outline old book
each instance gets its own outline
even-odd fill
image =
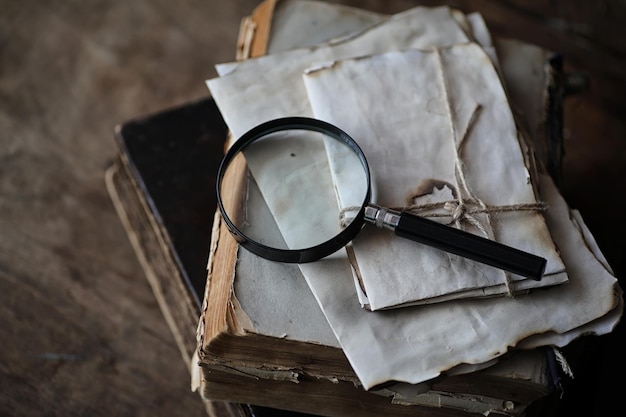
[[[413,406],[395,409],[394,413],[431,411],[422,407],[437,405],[442,412],[504,412],[503,403],[512,408],[507,413],[520,413],[529,403],[551,391],[552,385],[545,372],[548,360],[540,354],[531,359],[534,366],[521,365],[514,373],[498,373],[501,365],[467,375],[444,377],[425,385],[386,388],[377,394],[363,392],[361,388],[352,386],[357,381],[332,335],[325,326],[324,319],[312,300],[304,296],[307,290],[297,268],[285,265],[278,266],[252,256],[244,251],[239,251],[217,215],[209,265],[209,272],[199,332],[199,354],[201,373],[200,389],[205,397],[238,401],[247,401],[306,411],[313,409],[323,415],[350,415],[341,406],[346,400],[345,390],[364,401],[381,403],[374,395],[386,396],[384,407],[413,402]],[[516,385],[516,381],[506,379],[514,374],[528,387],[533,386],[534,395],[509,402],[504,398],[512,392],[507,388]],[[294,387],[288,384],[296,385],[313,396],[318,396],[325,401],[309,403],[305,401],[295,404],[285,398]],[[256,387],[236,391],[229,388],[238,377],[250,380],[244,387]],[[327,391],[319,384],[310,385],[311,381],[331,381],[337,386],[335,390]],[[500,382],[483,387],[480,381],[483,376]],[[475,379],[476,383],[454,384],[455,378],[459,381]],[[512,357],[503,362],[516,363],[522,357]],[[458,390],[459,385],[474,386],[472,390]],[[546,55],[542,55],[541,68],[546,64]],[[373,414],[380,414],[381,410],[372,406]],[[247,40],[253,43],[254,35]],[[482,408],[471,408],[469,404]],[[406,399],[401,393],[404,388]]]
[[[211,158],[215,149],[220,156],[223,136],[211,134],[224,128],[210,99],[125,123],[118,133],[121,149],[119,162],[108,173],[111,195],[165,316],[175,335],[184,357],[188,357],[194,328],[184,318],[186,309],[191,316],[199,309],[193,300],[198,294],[193,284],[195,278],[201,277],[193,265],[203,268],[202,256],[188,258],[184,252],[206,245],[208,241],[192,234],[198,229],[210,229],[212,217],[205,214],[205,210],[214,208],[213,194],[200,192],[215,174],[216,165],[203,163]],[[304,345],[287,343],[282,358],[277,347],[286,343],[282,337],[264,336],[260,342],[246,337],[239,339],[245,346],[241,356],[249,355],[279,358],[278,364],[285,367],[281,376],[274,372],[217,365],[211,368],[205,386],[214,399],[236,401],[331,415],[349,415],[347,404],[360,403],[379,415],[392,412],[409,415],[419,415],[420,409],[403,405],[390,406],[386,397],[368,393],[354,386],[354,376],[335,380],[321,373],[323,363],[319,368],[319,378],[295,373],[298,363],[288,358],[290,349],[297,350]],[[545,373],[547,364],[542,357],[550,352],[536,352],[537,356],[507,361],[499,373],[483,372],[436,382],[423,400],[438,406],[447,402],[456,407],[466,407],[467,398],[450,396],[449,392],[472,392],[472,402],[479,412],[488,404],[492,408],[501,407],[501,398],[491,398],[488,394],[506,396],[511,402],[507,404],[511,412],[523,409],[522,405],[550,390],[549,375]],[[249,406],[211,401],[207,405],[215,416],[246,415]],[[292,318],[299,317],[301,323],[315,316],[299,302],[291,308],[303,310],[283,317]],[[314,368],[313,360],[320,355],[331,362],[327,354],[305,350],[300,356]],[[344,367],[334,374],[351,372],[338,348],[332,353]],[[252,406],[255,415],[271,415],[274,411]],[[506,375],[518,372],[517,367],[531,377],[527,379]],[[181,187],[181,183],[194,182],[190,177],[198,178],[199,184]],[[455,411],[446,411],[441,415],[464,415]],[[511,379],[504,388],[498,385],[505,379]],[[201,127],[211,119],[216,125]],[[494,385],[495,389],[485,390],[481,387]],[[399,394],[395,394],[397,403],[403,401]],[[185,125],[201,128],[185,130]],[[280,285],[294,285],[283,280]],[[544,380],[532,380],[539,375]],[[317,307],[312,299],[309,306]]]
[[[185,256],[196,247],[204,247],[208,242],[206,237],[194,235],[198,228],[210,230],[212,217],[204,214],[215,207],[214,195],[200,192],[215,175],[216,165],[203,163],[212,159],[214,150],[220,156],[223,135],[213,134],[223,132],[224,128],[212,100],[208,99],[124,123],[117,136],[120,146],[120,160],[106,173],[111,196],[161,308],[176,338],[184,358],[189,357],[195,323],[190,327],[184,316],[196,314],[199,306],[192,300],[199,295],[194,284],[196,279],[202,281],[204,265],[202,256]],[[212,370],[204,388],[215,394],[212,398],[248,402],[289,409],[307,410],[307,397],[313,397],[316,402],[315,413],[335,415],[346,415],[348,406],[358,403],[371,407],[372,412],[383,414],[391,412],[387,399],[355,388],[353,384],[325,378],[313,378],[285,369],[285,377],[276,379],[276,375],[264,374],[256,369],[249,370],[215,366]],[[448,401],[457,407],[468,399],[449,397],[444,392],[464,392],[466,387],[502,383],[502,376],[479,372],[470,378],[460,377],[432,387],[443,392],[426,396],[433,405]],[[550,384],[516,377],[505,388],[516,393],[507,405],[513,411],[526,401],[544,394]],[[276,410],[211,400],[206,404],[212,416],[276,415]],[[518,372],[516,368],[547,377],[544,369],[535,369],[537,365],[548,366],[541,356],[550,352],[537,352],[538,357],[527,357],[525,363],[510,361],[509,367],[502,367],[502,374]],[[476,388],[476,405],[499,404],[501,400],[488,398],[485,391]],[[414,414],[416,410],[397,404],[399,410]],[[254,350],[257,345],[247,339],[248,348]],[[283,343],[283,338],[277,338],[267,344]],[[283,366],[294,366],[289,360],[283,360]],[[458,415],[452,412],[441,415]]]

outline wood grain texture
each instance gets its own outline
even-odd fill
[[[105,2],[101,1],[0,2],[0,125],[4,133],[0,139],[0,336],[0,415],[207,415],[197,393],[190,392],[189,374],[104,188],[104,171],[113,159],[117,149],[112,135],[114,126],[127,119],[207,95],[204,79],[214,73],[213,64],[233,59],[239,19],[256,5],[256,1],[219,2],[186,0],[175,4],[164,1]]]
[[[74,415],[115,416],[207,415],[198,395],[189,391],[189,374],[108,197],[102,177],[116,154],[112,128],[122,121],[206,96],[205,78],[215,75],[213,64],[233,60],[240,20],[254,9],[258,0],[105,1],[101,0],[0,1],[0,253],[0,415]],[[495,33],[521,38],[565,53],[569,68],[587,70],[592,78],[591,90],[566,100],[566,130],[563,192],[573,206],[579,208],[619,276],[623,276],[625,247],[622,197],[626,192],[626,120],[623,102],[625,90],[624,2],[607,0],[600,2],[539,1],[530,6],[521,1],[453,1],[461,10],[480,10]],[[624,372],[624,360],[619,341],[623,331],[602,339],[591,351],[597,361],[578,371],[579,378]],[[417,5],[418,1],[398,0],[385,2],[353,0],[340,3],[391,13]],[[620,385],[601,384],[580,394],[594,396],[596,389],[605,399],[619,394]],[[611,400],[591,403],[596,415],[607,415]],[[444,2],[421,2],[430,6]]]

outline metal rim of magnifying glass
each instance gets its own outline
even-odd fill
[[[257,255],[270,260],[287,263],[307,263],[321,259],[335,252],[346,245],[353,239],[363,226],[365,209],[371,197],[371,182],[369,166],[363,152],[354,139],[335,125],[314,118],[300,117],[286,117],[265,122],[253,128],[240,137],[227,152],[221,162],[218,171],[216,189],[218,206],[223,219],[231,233],[242,247]],[[267,246],[252,239],[243,233],[232,221],[225,210],[220,189],[225,172],[232,160],[250,144],[270,134],[288,130],[304,130],[313,131],[324,134],[348,146],[358,157],[366,176],[367,188],[363,203],[355,219],[340,232],[328,240],[315,246],[299,249],[281,249]]]

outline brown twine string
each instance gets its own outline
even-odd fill
[[[464,199],[462,207],[457,200],[452,200],[422,204],[415,204],[399,207],[391,207],[392,210],[408,212],[429,218],[435,218],[452,217],[451,223],[456,222],[463,215],[469,215],[482,213],[493,214],[508,212],[529,211],[545,211],[549,208],[545,202],[515,204],[511,205],[485,206],[473,206],[480,204],[472,199]],[[442,209],[449,211],[447,213],[424,213],[428,211]],[[356,207],[350,207],[345,209],[346,212],[359,209]]]
[[[465,199],[463,208],[459,208],[459,200],[450,200],[437,202],[394,207],[390,207],[391,210],[403,212],[407,212],[427,218],[440,218],[449,217],[453,219],[448,224],[455,223],[462,214],[470,215],[474,214],[485,213],[494,214],[507,212],[530,211],[545,211],[549,208],[545,202],[529,203],[525,203],[510,205],[505,205],[478,207],[472,206],[478,204],[475,200],[469,199]],[[347,226],[352,219],[348,218],[348,213],[356,213],[362,208],[359,206],[349,206],[341,210],[339,215],[343,227]],[[447,213],[430,212],[428,211],[445,209]]]
[[[486,204],[481,200],[473,195],[467,182],[463,168],[463,164],[461,157],[463,146],[479,115],[482,110],[482,106],[478,103],[473,111],[467,126],[457,143],[456,125],[454,121],[452,104],[450,99],[448,83],[444,71],[444,67],[442,57],[439,49],[435,47],[435,53],[439,63],[439,74],[441,78],[449,122],[450,122],[451,138],[455,144],[455,163],[454,172],[456,183],[456,195],[458,200],[457,205],[453,213],[453,220],[456,227],[463,230],[463,221],[470,223],[475,227],[487,238],[495,240],[490,213],[485,211],[487,227],[486,229],[474,215],[468,213],[466,205],[466,201],[474,201],[476,205],[483,210],[487,210]],[[510,275],[504,270],[504,282],[507,292],[507,296],[512,297],[513,293],[511,286]]]

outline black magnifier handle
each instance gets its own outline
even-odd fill
[[[431,246],[463,257],[536,280],[540,280],[545,270],[547,260],[543,258],[464,231],[404,212],[397,211],[370,204],[365,208],[365,220],[380,227],[392,230],[398,236]]]

